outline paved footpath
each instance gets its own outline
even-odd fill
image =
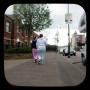
[[[72,86],[77,85],[83,81],[85,77],[86,71],[86,69],[80,62],[77,66],[77,64],[73,64],[69,61],[71,60],[66,59],[66,57],[59,54],[57,54],[54,52],[47,52],[46,57],[45,64],[43,65],[39,65],[33,62],[32,59],[28,60],[30,59],[24,60],[7,60],[7,61],[5,60],[4,64],[4,68],[5,76],[6,80],[12,85],[23,86]]]

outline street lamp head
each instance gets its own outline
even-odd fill
[[[20,41],[18,37],[17,40],[18,43]]]
[[[30,40],[30,43],[32,43],[32,40]]]

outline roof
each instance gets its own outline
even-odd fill
[[[5,14],[5,16],[9,17],[9,18],[14,20],[14,15],[10,15],[6,14],[8,15]]]
[[[11,18],[14,19],[14,15],[7,15]]]

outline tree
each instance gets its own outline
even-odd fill
[[[48,6],[45,4],[16,4],[18,5],[14,5],[14,15],[16,23],[17,23],[22,30],[27,30],[28,32],[28,39],[29,37],[30,39],[30,35],[31,35],[33,31],[39,31],[43,29],[47,28],[51,25],[51,21],[52,21],[50,18],[50,12]],[[29,39],[28,40],[28,46],[29,44]]]
[[[55,38],[54,39],[56,43],[57,49],[56,47],[56,52],[58,52],[58,48],[59,38],[59,32],[57,31],[55,35]]]

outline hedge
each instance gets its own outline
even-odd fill
[[[46,50],[49,51],[56,51],[57,47],[58,46],[52,45],[47,45]]]
[[[21,47],[17,48],[12,48],[4,49],[4,52],[7,53],[31,53],[32,52],[31,47]],[[56,51],[56,48],[58,48],[54,45],[47,45],[46,50],[49,51]]]
[[[4,49],[4,52],[7,53],[31,53],[31,47],[20,47],[18,48],[12,48]]]

